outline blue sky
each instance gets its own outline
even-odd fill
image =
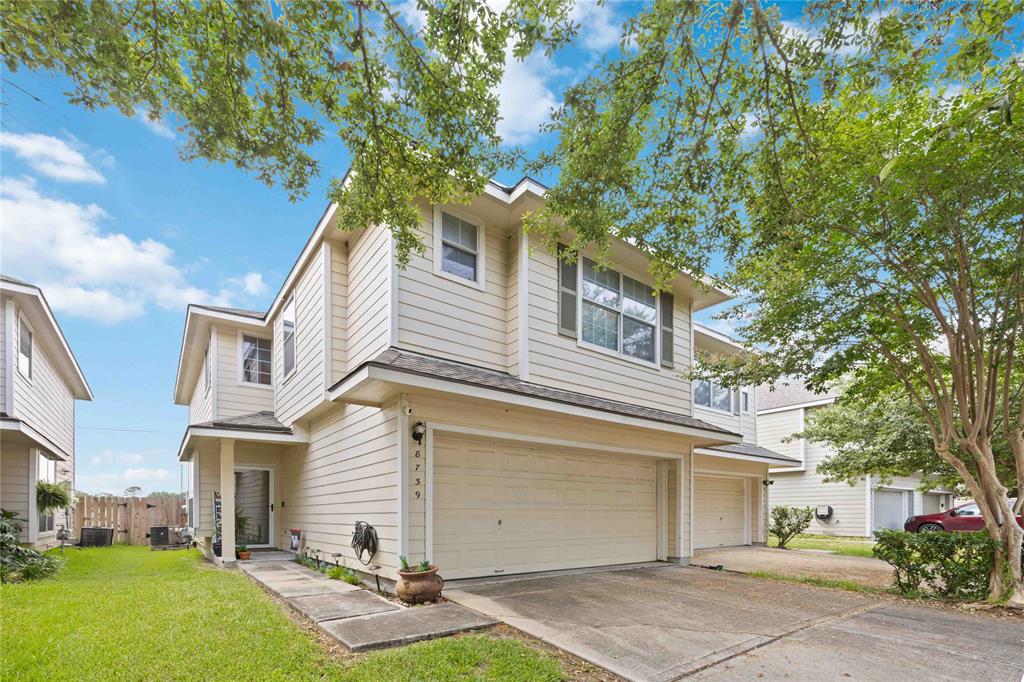
[[[79,403],[77,414],[77,489],[117,494],[134,484],[146,490],[179,490],[180,471],[175,455],[187,418],[186,408],[172,404],[172,390],[187,302],[203,302],[265,310],[323,210],[329,179],[345,173],[349,154],[338,143],[324,143],[316,151],[324,173],[310,185],[308,199],[293,204],[281,188],[267,186],[227,165],[181,161],[176,150],[183,139],[171,120],[152,122],[141,112],[129,118],[114,110],[90,111],[65,103],[66,80],[50,73],[5,72],[0,149],[2,180],[0,215],[0,267],[4,273],[42,285],[93,389],[95,401]],[[611,2],[603,7],[583,2],[575,12],[583,28],[575,47],[557,54],[553,62],[540,55],[509,65],[502,89],[503,136],[534,151],[547,143],[536,131],[566,86],[593,66],[603,51],[616,45],[621,19],[637,5]],[[511,169],[498,180],[514,182],[521,174]]]

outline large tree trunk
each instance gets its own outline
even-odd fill
[[[1006,605],[1024,609],[1024,575],[1022,575],[1022,542],[1024,542],[1024,530],[1017,522],[1008,498],[1001,503],[1002,518],[1006,521],[996,528],[994,534],[990,533],[997,544],[995,559],[989,583],[989,600],[997,602],[1006,599]]]

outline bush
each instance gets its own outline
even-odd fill
[[[22,528],[22,520],[15,511],[0,510],[0,581],[7,583],[38,579],[52,576],[64,563],[55,556],[42,554],[31,548],[21,545],[19,538]]]
[[[778,538],[778,548],[784,549],[789,540],[803,532],[810,526],[813,514],[813,510],[809,507],[799,507],[783,505],[772,507],[771,514],[771,523],[769,531]]]
[[[989,577],[993,563],[996,544],[986,533],[964,533],[942,532],[915,533],[893,530],[880,530],[875,532],[876,542],[873,551],[876,557],[889,563],[894,568],[894,585],[902,594],[916,596],[929,594],[952,600],[965,601],[981,601],[988,597]]]
[[[332,566],[325,571],[328,578],[338,580],[342,580],[352,585],[359,585],[361,581],[358,575],[349,568],[342,566]]]

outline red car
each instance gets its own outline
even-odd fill
[[[949,531],[968,532],[975,532],[984,530],[984,520],[976,503],[970,502],[939,513],[924,515],[917,515],[909,517],[904,524],[905,531],[914,532]],[[1024,521],[1018,514],[1017,519],[1018,524],[1024,527]],[[1015,500],[1011,500],[1011,505],[1015,503]]]

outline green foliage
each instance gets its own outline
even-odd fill
[[[36,491],[36,501],[38,509],[43,513],[48,513],[56,510],[69,508],[73,502],[73,498],[68,486],[68,482],[52,483],[41,480],[37,482]]]
[[[429,571],[431,567],[430,561],[426,560],[422,560],[418,566],[418,571],[422,572]]]
[[[16,512],[0,509],[0,582],[6,583],[35,580],[51,576],[59,570],[62,564],[61,560],[54,556],[41,553],[20,543],[20,537],[23,527],[23,521]]]
[[[336,580],[342,580],[351,585],[359,585],[361,581],[358,575],[353,571],[347,567],[343,566],[330,566],[324,571],[327,577]]]
[[[892,530],[878,530],[876,534],[875,556],[893,566],[895,587],[902,593],[909,595],[933,595],[946,599],[961,601],[977,601],[985,599],[989,591],[989,579],[997,544],[987,534],[942,532],[914,533]]]
[[[399,556],[401,570],[407,572],[411,570],[408,562],[408,558],[404,555]]]
[[[809,576],[793,576],[771,571],[751,571],[746,574],[756,577],[775,580],[784,582],[836,589],[840,589],[852,592],[863,593],[876,593],[885,592],[882,589],[850,580],[840,580]]]
[[[430,570],[431,566],[430,561],[425,559],[414,566],[410,566],[408,562],[408,557],[400,555],[399,559],[400,561],[400,569],[404,572],[424,572]]]
[[[808,549],[831,552],[838,555],[849,556],[872,557],[873,539],[806,534],[806,533],[790,539],[786,544],[786,548],[793,549]],[[778,546],[778,539],[771,535],[767,546]]]
[[[809,507],[800,507],[784,505],[779,505],[771,508],[769,532],[777,538],[778,548],[785,549],[787,544],[791,539],[805,531],[810,525],[814,511]]]
[[[114,670],[119,680],[170,679],[179,680],[232,679],[323,680],[342,682],[383,682],[389,680],[468,680],[473,679],[554,681],[562,678],[557,659],[512,639],[493,639],[487,635],[444,639],[363,656],[357,661],[335,659],[320,646],[314,635],[301,629],[273,599],[240,572],[215,570],[196,551],[152,552],[148,548],[116,545],[109,548],[89,548],[69,552],[66,567],[55,579],[0,586],[3,626],[0,630],[0,680],[110,680]],[[60,642],[59,655],[40,655],[40,642]],[[167,656],[168,651],[189,652],[179,656]]]
[[[394,234],[398,260],[404,264],[413,249],[422,248],[416,233],[421,218],[415,199],[423,196],[432,204],[464,200],[481,193],[489,178],[520,156],[503,145],[495,130],[499,119],[498,91],[508,58],[524,59],[538,45],[550,51],[573,35],[569,0],[514,0],[497,12],[484,0],[416,3],[415,19],[388,0],[325,3],[315,0],[252,2],[212,2],[136,0],[56,3],[43,0],[3,0],[0,4],[3,36],[2,56],[9,75],[20,67],[61,72],[74,84],[69,100],[88,108],[115,107],[129,117],[144,109],[153,120],[170,113],[183,140],[182,158],[232,163],[268,184],[280,182],[294,200],[303,197],[311,180],[321,172],[315,146],[337,138],[354,157],[348,175],[332,179],[330,197],[341,205],[336,224],[343,230],[361,229],[370,224],[387,224]]]

